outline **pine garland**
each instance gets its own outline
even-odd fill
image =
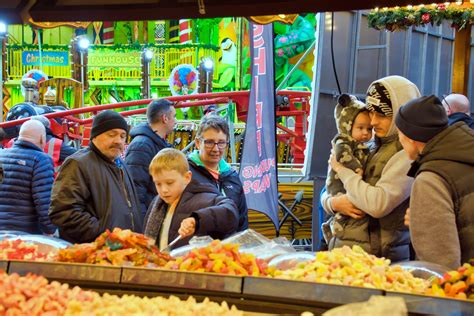
[[[440,26],[443,21],[447,20],[451,21],[451,26],[457,30],[461,30],[474,24],[474,7],[461,7],[453,5],[447,7],[445,4],[438,4],[436,5],[428,5],[420,7],[405,7],[385,8],[381,10],[377,9],[372,10],[368,16],[368,23],[369,27],[379,30],[397,31],[401,30],[405,30],[412,26],[423,26],[428,24]]]
[[[219,47],[214,45],[208,44],[154,44],[156,43],[142,44],[136,43],[134,44],[125,44],[103,45],[91,45],[89,49],[98,50],[112,50],[120,52],[138,51],[144,48],[165,48],[163,49],[172,48],[204,48],[211,49],[217,52],[219,49]],[[14,49],[33,50],[38,50],[38,45],[32,44],[7,44],[8,48]],[[42,44],[42,49],[61,50],[68,50],[70,45],[56,45]]]

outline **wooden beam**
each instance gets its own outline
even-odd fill
[[[462,94],[467,95],[468,91],[469,67],[470,63],[470,52],[471,30],[470,26],[456,32],[454,44],[453,76],[452,79],[452,92],[454,92]]]

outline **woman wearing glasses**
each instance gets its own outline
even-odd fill
[[[197,132],[195,140],[197,150],[193,151],[188,157],[192,178],[200,183],[209,183],[215,185],[221,194],[228,197],[234,201],[239,211],[239,219],[238,232],[248,228],[248,211],[242,184],[238,174],[223,158],[229,143],[230,134],[228,123],[221,117],[213,114],[203,117]]]

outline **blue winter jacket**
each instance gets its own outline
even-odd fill
[[[53,166],[52,159],[37,146],[27,141],[16,140],[12,148],[0,150],[0,163],[3,169],[3,180],[0,184],[0,230],[17,230],[35,234],[45,233],[50,234],[54,233],[56,228],[51,222],[48,215],[48,211],[50,204],[51,191],[53,183]]]

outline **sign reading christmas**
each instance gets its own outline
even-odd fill
[[[270,218],[278,231],[278,200],[276,154],[275,107],[274,73],[273,64],[273,24],[262,25],[252,24],[251,31],[252,58],[253,62],[252,71],[252,84],[250,94],[245,135],[245,140],[240,169],[240,175],[246,197],[248,208],[265,214]]]

